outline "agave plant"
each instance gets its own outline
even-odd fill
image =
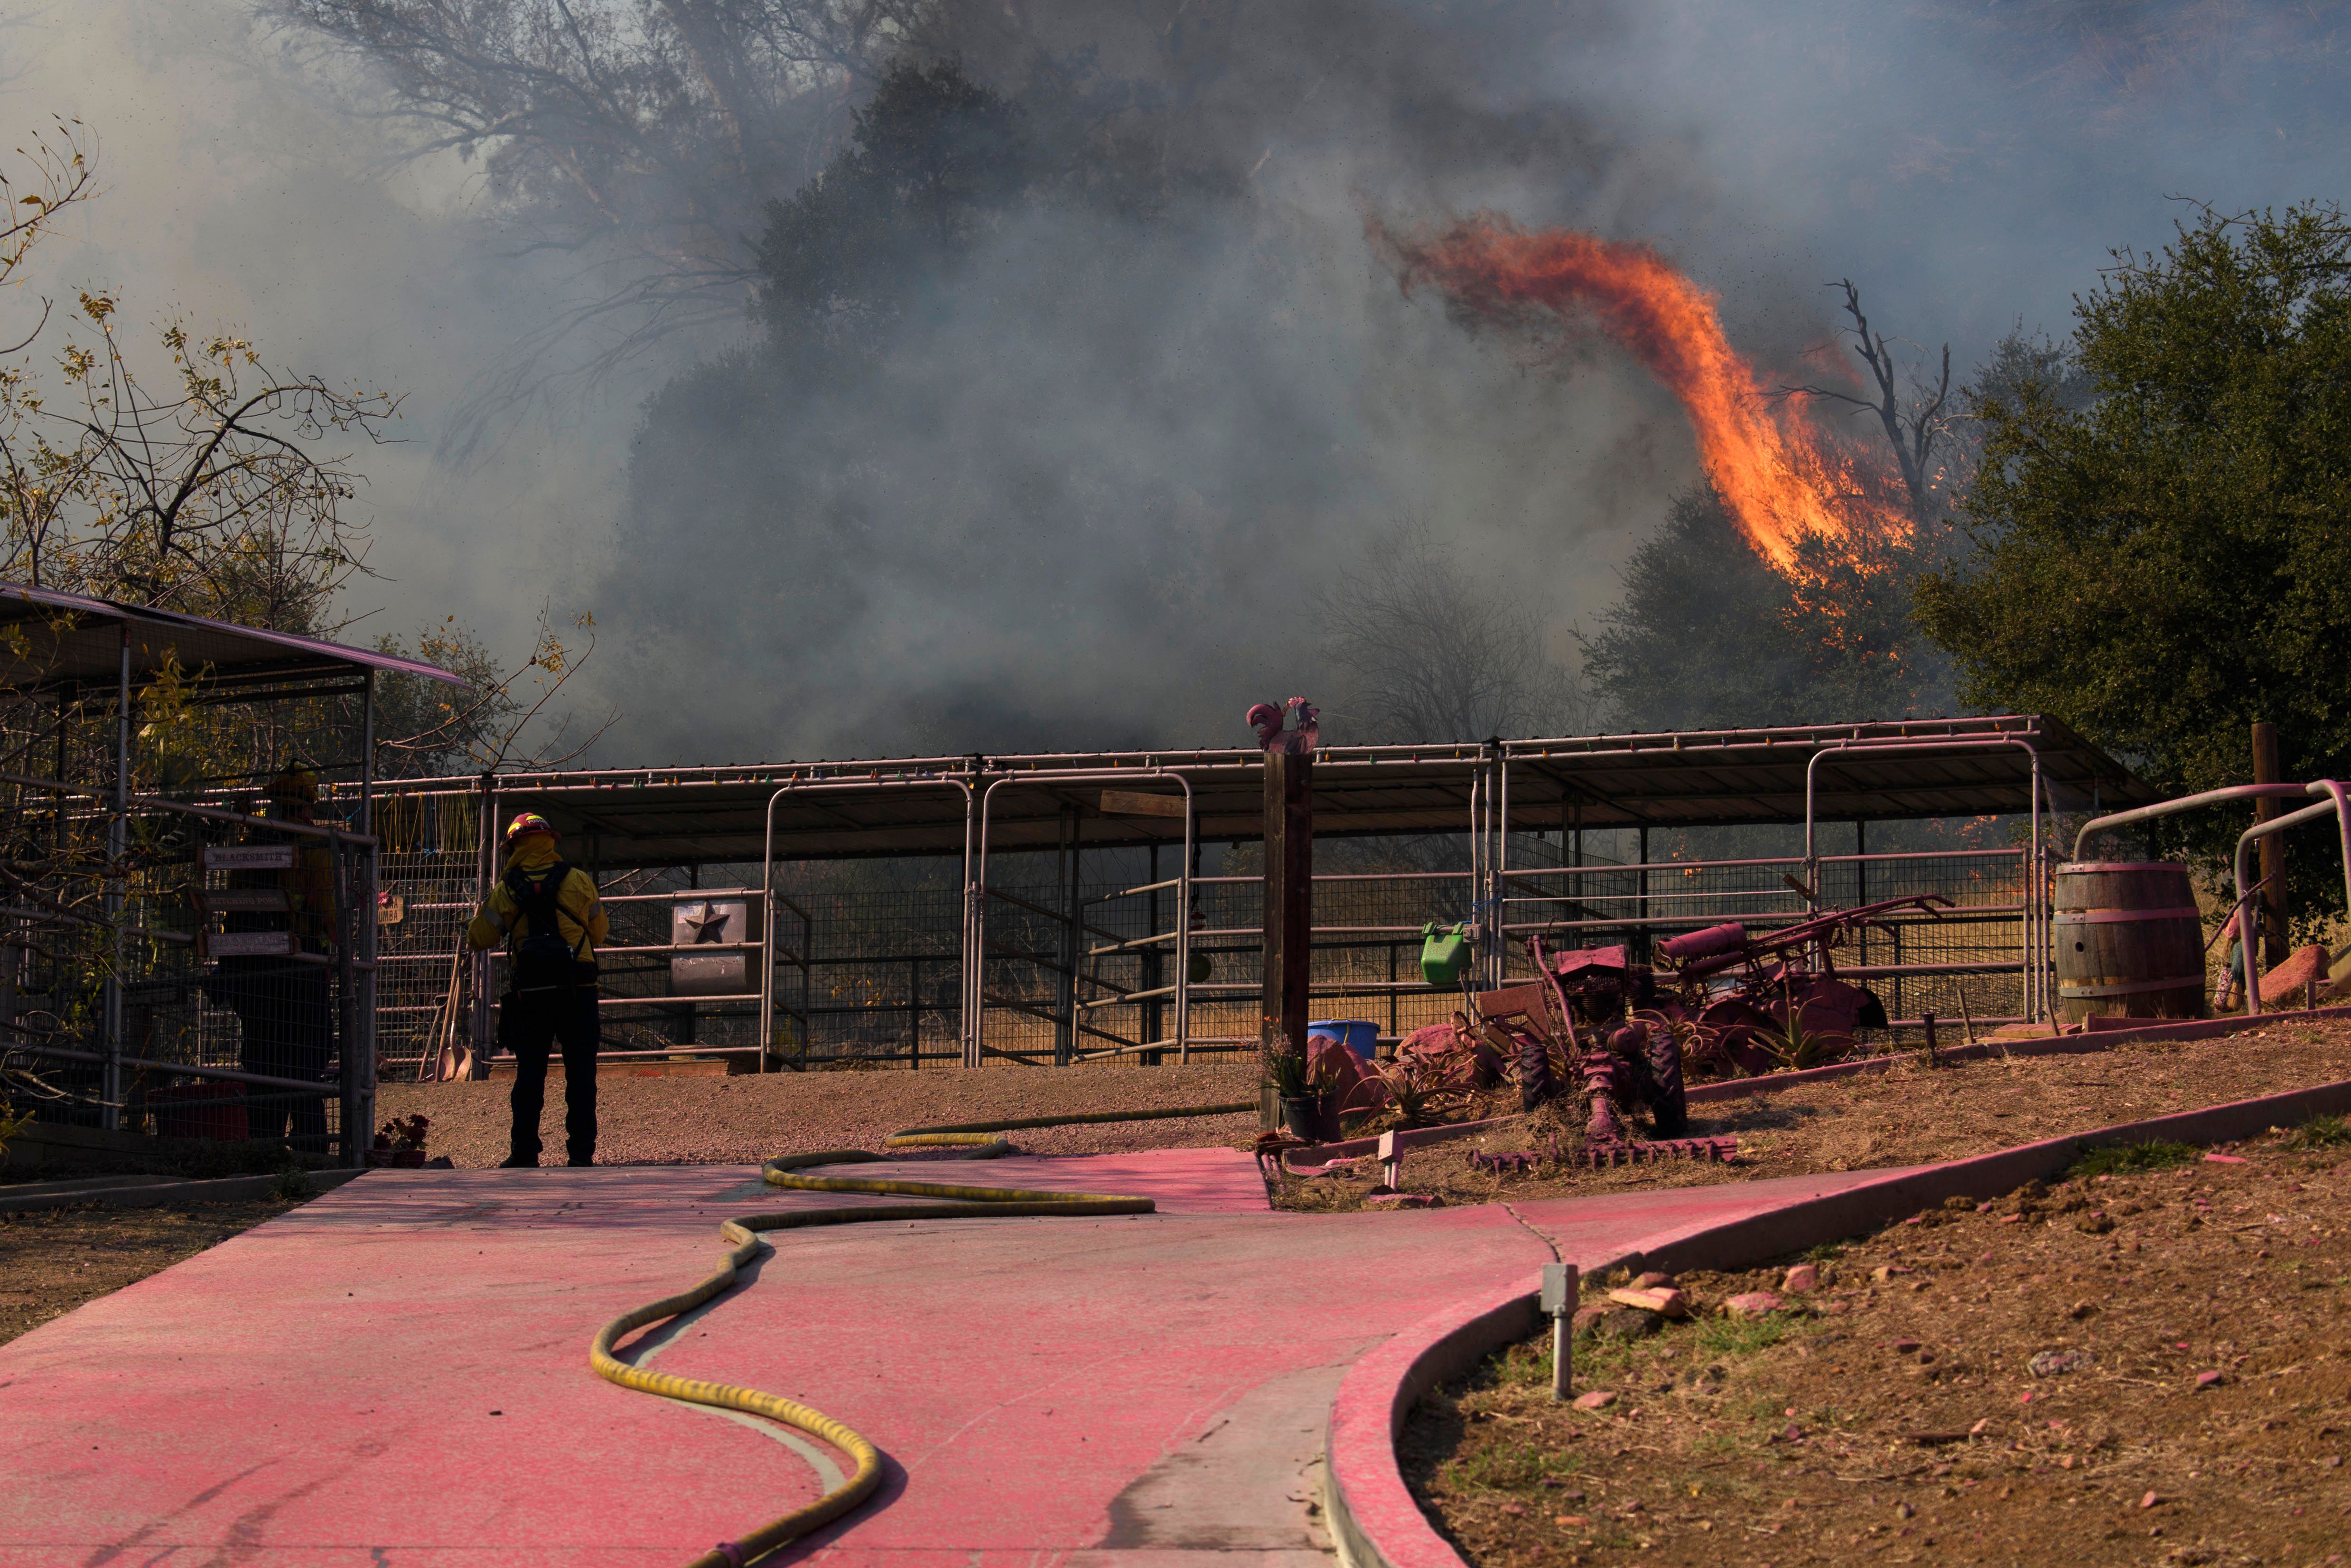
[[[1428,1119],[1435,1092],[1415,1082],[1413,1075],[1400,1063],[1387,1063],[1374,1066],[1372,1076],[1364,1081],[1366,1085],[1374,1082],[1382,1085],[1403,1126],[1418,1126]]]
[[[1752,1037],[1754,1044],[1771,1059],[1774,1071],[1801,1071],[1825,1063],[1834,1047],[1831,1037],[1803,1028],[1800,1012],[1792,1012],[1789,1018],[1767,1030],[1758,1030]]]
[[[1685,1016],[1669,1014],[1658,1009],[1643,1009],[1632,1015],[1653,1029],[1671,1035],[1677,1043],[1685,1074],[1693,1076],[1728,1068],[1729,1059],[1723,1045],[1724,1030]]]

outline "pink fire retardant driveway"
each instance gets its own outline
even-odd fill
[[[725,1216],[840,1198],[775,1192],[745,1167],[670,1166],[526,1172],[376,1173],[0,1348],[0,1564],[345,1565],[636,1564],[679,1563],[816,1495],[840,1473],[832,1455],[763,1424],[623,1391],[591,1375],[586,1344],[602,1320],[706,1274]],[[888,1456],[879,1498],[782,1558],[923,1568],[1207,1568],[1213,1563],[1322,1563],[1326,1544],[1309,1511],[1331,1396],[1347,1365],[1388,1337],[1458,1301],[1533,1278],[1556,1244],[1570,1260],[1597,1262],[1652,1236],[1886,1176],[1886,1171],[1531,1204],[1390,1214],[1311,1216],[1270,1213],[1249,1157],[1226,1149],[904,1168],[937,1179],[1154,1196],[1155,1216],[907,1222],[778,1233],[753,1283],[641,1347],[663,1370],[781,1392],[850,1423]]]

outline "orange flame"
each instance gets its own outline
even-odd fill
[[[1681,401],[1695,428],[1702,465],[1739,528],[1761,555],[1785,574],[1795,568],[1797,542],[1806,534],[1846,538],[1859,524],[1907,532],[1901,512],[1865,497],[1848,462],[1827,446],[1792,399],[1773,403],[1755,369],[1729,345],[1711,297],[1646,246],[1614,242],[1567,230],[1524,231],[1497,216],[1480,214],[1429,237],[1399,239],[1372,220],[1371,236],[1400,258],[1405,290],[1426,283],[1468,314],[1492,322],[1512,322],[1532,307],[1565,319],[1588,318],[1650,370]]]

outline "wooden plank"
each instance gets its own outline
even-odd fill
[[[216,958],[230,956],[282,956],[295,953],[294,937],[287,932],[238,932],[219,934],[203,932],[201,957]]]
[[[289,894],[282,889],[230,889],[226,890],[199,890],[196,896],[199,908],[206,912],[286,913],[291,909]]]
[[[1105,814],[1163,817],[1182,820],[1186,813],[1186,801],[1184,796],[1106,789],[1102,792],[1100,808]]]
[[[206,845],[200,850],[201,864],[205,871],[290,869],[294,866],[294,847],[290,844]]]

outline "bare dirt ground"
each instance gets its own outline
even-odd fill
[[[1932,1163],[2099,1127],[2351,1078],[2351,1022],[2325,1020],[2314,1023],[2285,1022],[2254,1032],[2198,1041],[2131,1043],[2095,1054],[1993,1060],[1929,1069],[1914,1057],[1888,1070],[1761,1096],[1691,1106],[1689,1136],[1737,1136],[1740,1158],[1729,1166],[1688,1161],[1591,1170],[1572,1162],[1581,1145],[1582,1111],[1550,1107],[1481,1135],[1406,1155],[1400,1186],[1458,1204],[1752,1179]],[[1359,1208],[1380,1180],[1375,1158],[1331,1175],[1285,1178],[1278,1205],[1304,1211]],[[1524,1150],[1545,1155],[1531,1173],[1497,1176],[1469,1167],[1468,1153]],[[1548,1158],[1554,1134],[1563,1159]]]
[[[1642,1559],[1658,1564],[1959,1562],[2185,1564],[2343,1563],[2351,1531],[2351,1128],[2332,1118],[2234,1148],[2241,1163],[2218,1163],[2182,1146],[2142,1148],[2137,1162],[2102,1151],[2050,1191],[2030,1186],[1982,1209],[1963,1201],[1851,1244],[1816,1250],[1817,1289],[1788,1293],[1782,1269],[1682,1277],[1694,1315],[1643,1337],[1578,1341],[1573,1387],[1604,1409],[1552,1402],[1548,1335],[1490,1358],[1467,1385],[1433,1392],[1410,1416],[1399,1450],[1422,1506],[1477,1568]],[[1715,1310],[1730,1295],[1778,1291],[1788,1310],[1736,1321]]]
[[[295,1206],[287,1201],[269,1199],[166,1207],[113,1209],[89,1206],[0,1216],[0,1343],[7,1342],[49,1320],[204,1250]]]
[[[755,1163],[774,1154],[838,1148],[878,1150],[890,1134],[917,1125],[1256,1101],[1258,1074],[1253,1063],[1136,1068],[929,1070],[920,1071],[799,1072],[698,1077],[601,1077],[598,1163]],[[432,1120],[426,1148],[465,1168],[496,1166],[508,1153],[510,1082],[382,1086],[378,1113],[384,1120],[421,1113]],[[1022,1131],[1013,1140],[1024,1151],[1050,1155],[1092,1154],[1165,1147],[1247,1145],[1259,1130],[1254,1110],[1220,1116]],[[564,1146],[561,1080],[551,1074],[540,1136],[558,1161]]]

